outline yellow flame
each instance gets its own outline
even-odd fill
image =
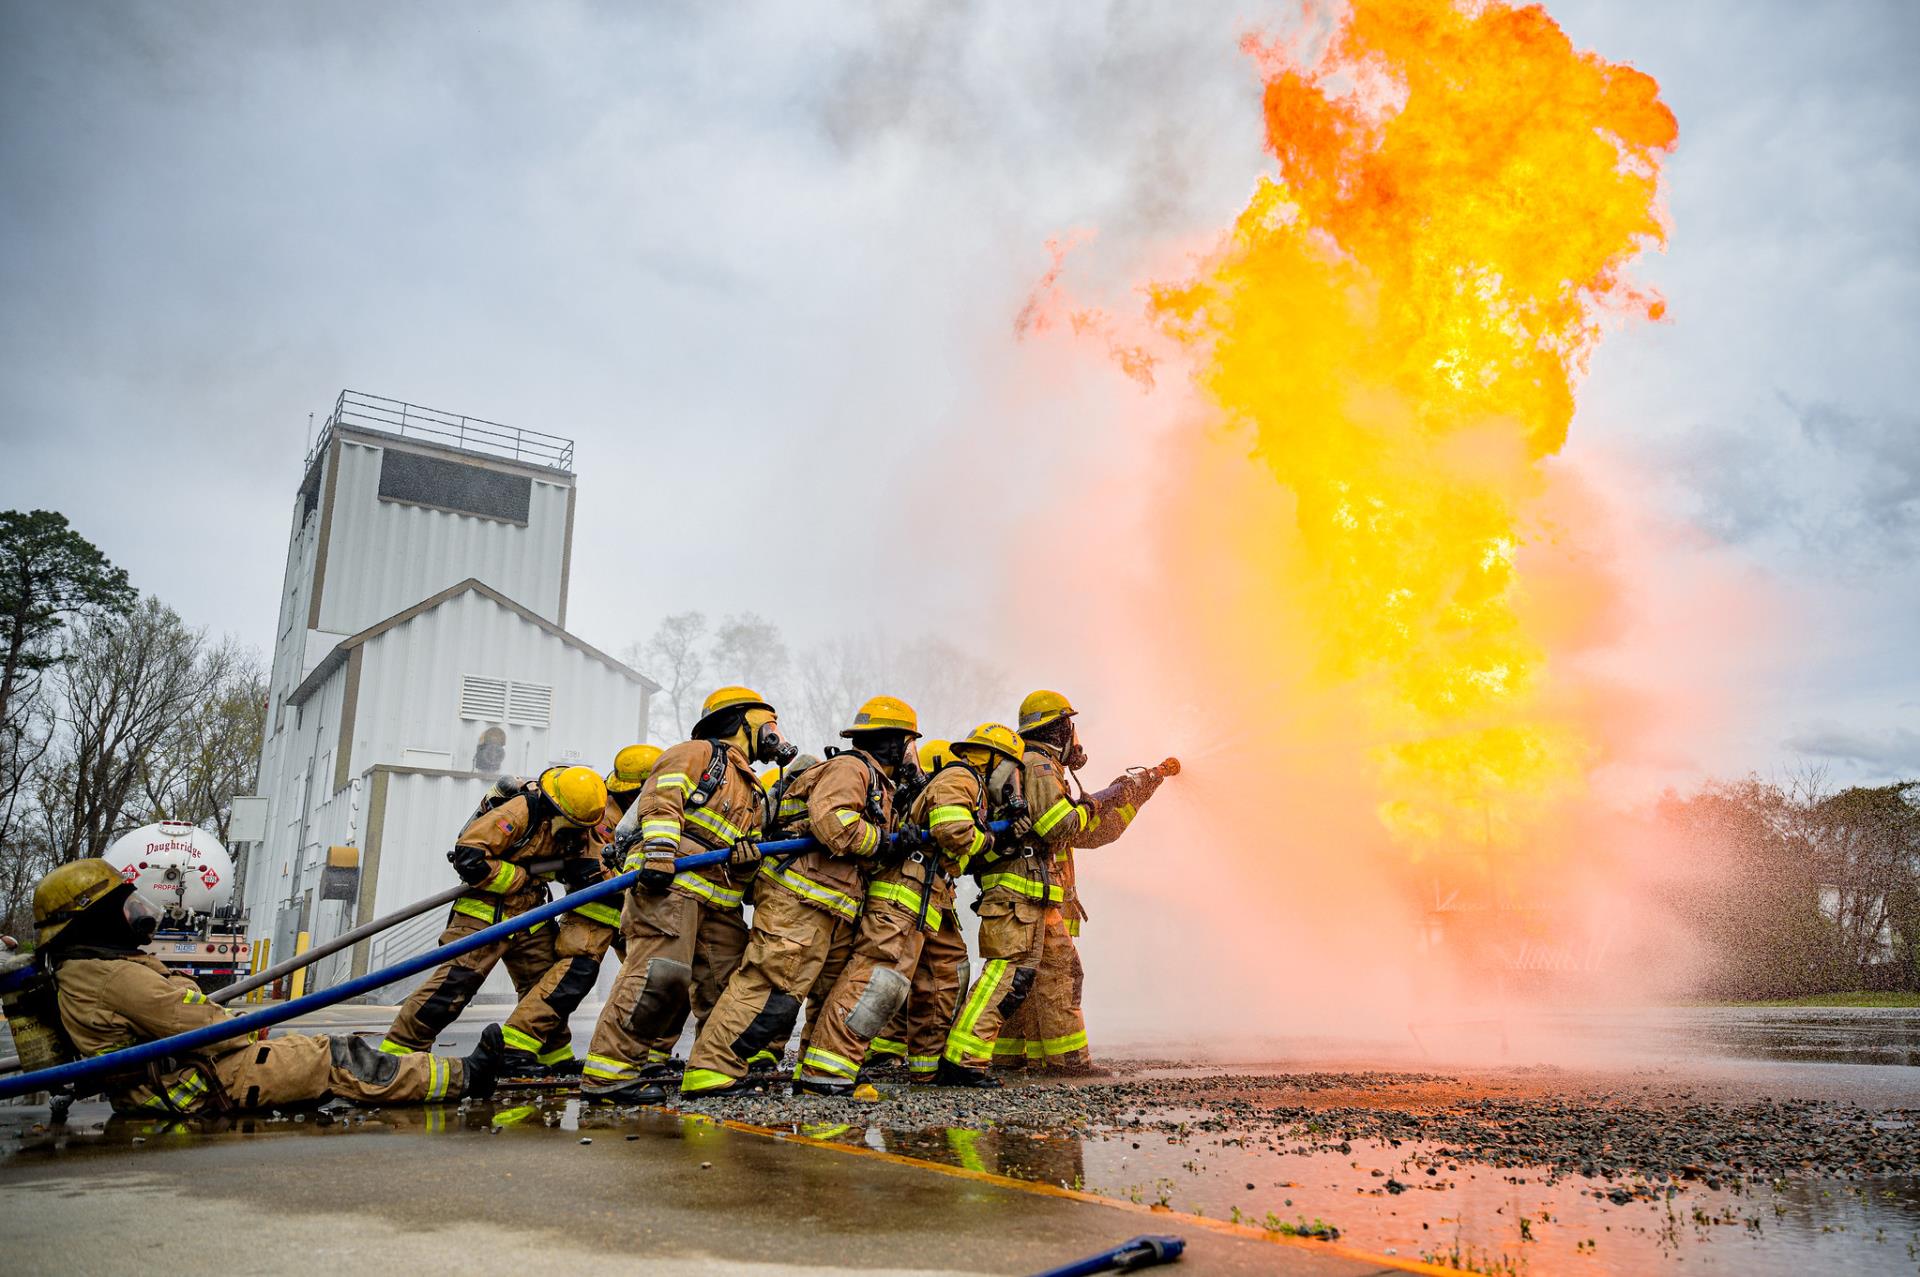
[[[1610,310],[1659,318],[1661,302],[1623,282],[1623,267],[1664,235],[1657,202],[1659,162],[1677,140],[1677,125],[1647,75],[1578,51],[1541,9],[1427,0],[1358,0],[1338,23],[1322,56],[1307,66],[1285,48],[1247,44],[1264,69],[1266,131],[1280,174],[1263,180],[1223,244],[1187,280],[1151,290],[1159,326],[1194,352],[1199,386],[1294,496],[1305,557],[1274,589],[1308,610],[1321,648],[1320,679],[1360,689],[1387,826],[1411,842],[1510,842],[1555,801],[1581,788],[1595,748],[1581,727],[1543,708],[1549,654],[1520,618],[1525,510],[1540,490],[1539,462],[1562,447],[1574,410],[1574,388]]]

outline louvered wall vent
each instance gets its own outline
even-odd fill
[[[489,721],[503,721],[507,715],[510,683],[505,680],[469,676],[462,676],[459,713],[462,718]]]
[[[504,722],[545,728],[551,725],[553,689],[550,685],[488,678],[468,675],[462,677],[459,714],[464,719],[493,722]]]
[[[550,726],[553,694],[553,688],[548,685],[517,682],[511,683],[508,701],[508,714],[510,722],[540,727]]]

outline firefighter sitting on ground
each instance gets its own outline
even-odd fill
[[[233,1014],[210,1002],[195,982],[142,952],[160,914],[103,859],[81,859],[56,868],[34,888],[33,907],[41,958],[54,978],[60,1026],[78,1056],[89,1057],[223,1022]],[[492,1093],[500,1064],[497,1049],[485,1044],[464,1059],[425,1054],[384,1055],[357,1037],[278,1033],[264,1040],[246,1034],[152,1062],[134,1074],[108,1078],[103,1085],[117,1111],[180,1114],[258,1109],[317,1102],[336,1097],[358,1103],[395,1104],[486,1097]]]
[[[602,776],[587,767],[550,767],[533,782],[504,781],[496,785],[447,857],[469,890],[453,903],[448,925],[436,943],[444,945],[545,904],[549,898],[548,878],[556,875],[569,893],[603,879],[601,833],[609,796]],[[566,926],[557,927],[544,922],[443,963],[406,999],[380,1047],[392,1055],[427,1049],[467,1006],[494,967],[504,960],[520,1000],[503,1026],[488,1025],[481,1040],[497,1039],[505,1053],[506,1069],[514,1075],[569,1071],[573,1057],[567,1017],[592,988],[599,964],[580,951],[579,927],[567,947],[576,951],[564,957],[556,937]],[[561,866],[536,877],[525,866],[557,859]]]

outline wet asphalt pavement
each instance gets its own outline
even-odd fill
[[[1179,1232],[1192,1244],[1187,1272],[1373,1272],[1422,1261],[1461,1270],[1784,1273],[1807,1271],[1920,1272],[1920,1070],[1897,1058],[1920,1044],[1920,1014],[1802,1012],[1809,1026],[1797,1038],[1792,1015],[1722,1009],[1662,1013],[1630,1023],[1634,1051],[1592,1050],[1626,1040],[1598,1016],[1582,1022],[1584,1053],[1607,1066],[1410,1067],[1403,1051],[1331,1063],[1200,1064],[1192,1060],[1114,1058],[1117,1077],[1078,1082],[1018,1080],[999,1092],[929,1090],[883,1081],[878,1104],[767,1094],[684,1105],[683,1115],[581,1104],[576,1097],[529,1090],[492,1103],[384,1113],[341,1112],[136,1131],[136,1125],[78,1106],[67,1129],[32,1129],[47,1111],[0,1105],[0,1207],[9,1258],[46,1259],[60,1271],[115,1271],[116,1246],[214,1234],[248,1237],[248,1262],[447,1263],[453,1245],[475,1271],[536,1271],[645,1253],[659,1270],[1034,1272],[1141,1232]],[[61,1240],[110,1188],[113,1222],[86,1250]],[[310,1028],[382,1028],[384,1015],[371,1008],[335,1008]],[[210,1267],[196,1243],[180,1242],[177,1266]],[[463,1050],[483,1020],[464,1025],[443,1049]],[[1741,1043],[1756,1031],[1769,1049],[1741,1058]],[[1059,1190],[1053,1196],[1003,1184],[1002,1178]]]

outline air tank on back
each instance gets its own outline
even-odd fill
[[[209,914],[226,906],[232,898],[234,867],[229,853],[211,833],[187,823],[163,821],[138,828],[116,840],[103,857],[142,895],[172,917]]]

